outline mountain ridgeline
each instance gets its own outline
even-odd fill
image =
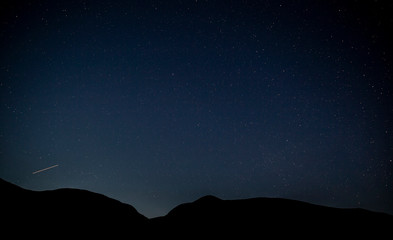
[[[319,238],[324,237],[362,237],[385,238],[392,235],[393,219],[392,215],[359,209],[345,209],[326,207],[288,199],[268,198],[257,198],[237,200],[222,200],[213,196],[205,196],[193,202],[179,205],[172,210],[165,216],[149,219],[139,213],[131,206],[97,193],[75,189],[61,189],[49,191],[34,191],[26,190],[0,179],[2,230],[14,236],[35,236],[43,238],[49,238],[66,236],[77,237],[99,237],[106,236],[130,239],[138,239],[142,238],[154,239],[168,237],[179,239],[187,239],[196,237],[211,238],[236,237],[248,238],[263,238],[272,237],[276,238],[293,237]]]

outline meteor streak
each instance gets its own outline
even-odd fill
[[[51,166],[40,170],[38,170],[32,173],[33,174],[34,174],[48,170],[52,168],[54,168],[60,166],[56,164],[56,165]]]

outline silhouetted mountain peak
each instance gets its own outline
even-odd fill
[[[204,196],[195,201],[194,203],[209,202],[213,202],[222,201],[221,199],[212,195],[207,195],[205,196]]]
[[[62,189],[43,191],[32,191],[23,189],[1,179],[0,184],[1,202],[0,206],[5,229],[15,230],[21,226],[36,231],[44,226],[46,234],[58,231],[64,234],[73,232],[97,236],[101,236],[101,234],[119,235],[123,234],[133,228],[135,232],[141,231],[148,224],[148,219],[144,216],[138,213],[136,209],[129,205],[102,195],[85,190],[75,189]],[[18,233],[23,234],[20,230]]]
[[[38,192],[24,189],[0,179],[1,209],[3,224],[2,229],[21,236],[42,230],[49,237],[54,234],[70,235],[81,234],[91,237],[114,236],[141,238],[151,237],[183,239],[190,237],[184,233],[190,234],[194,237],[212,238],[217,236],[221,238],[235,236],[261,238],[274,234],[280,237],[303,237],[315,239],[316,234],[323,233],[324,237],[359,237],[370,236],[375,239],[381,236],[387,236],[393,223],[393,216],[359,209],[342,209],[321,206],[293,200],[274,198],[258,198],[235,200],[223,200],[214,196],[208,195],[193,202],[185,203],[176,207],[165,216],[149,219],[140,214],[131,206],[97,193],[76,189],[62,189]],[[30,231],[19,231],[23,229]]]

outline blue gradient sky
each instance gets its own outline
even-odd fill
[[[130,204],[149,217],[162,215],[178,204],[210,194],[226,199],[256,197],[282,197],[339,207],[357,207],[393,213],[393,163],[392,46],[392,4],[379,2],[335,1],[199,1],[6,1],[1,4],[0,51],[0,177],[28,189],[43,190],[64,187],[82,188],[101,193]],[[56,164],[60,166],[37,174],[31,173]]]

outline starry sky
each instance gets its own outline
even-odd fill
[[[258,197],[282,197],[337,207],[359,207],[393,214],[393,49],[392,45],[393,5],[390,1],[272,1],[235,0],[219,1],[196,0],[152,1],[51,1],[36,0],[32,1],[0,1],[0,177],[27,189],[42,190],[70,187],[98,192],[132,205],[141,213],[149,217],[164,215],[178,204],[209,194],[226,199]],[[55,165],[59,166],[37,173],[33,172]]]

